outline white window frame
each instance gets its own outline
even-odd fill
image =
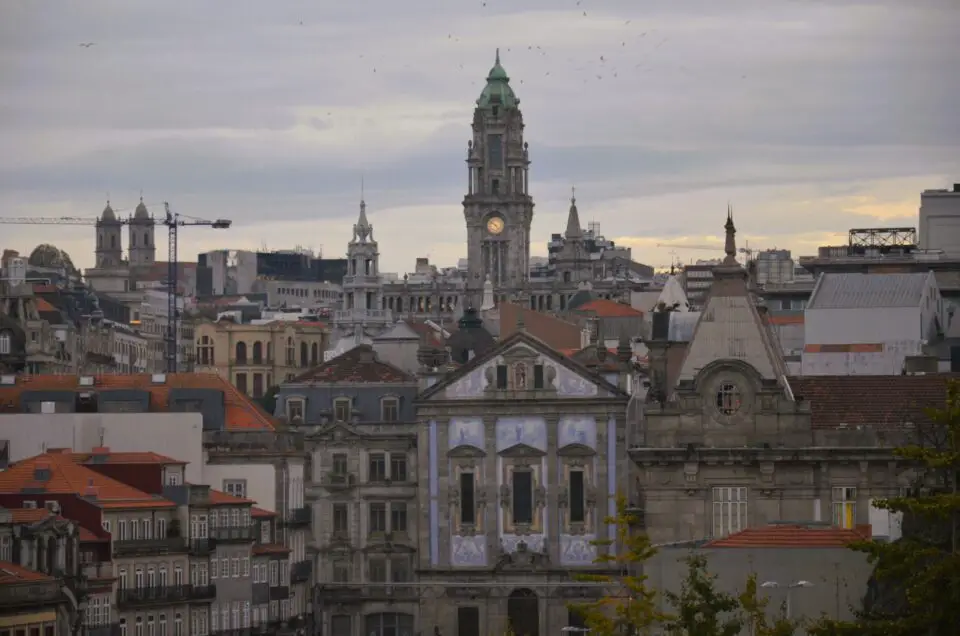
[[[222,483],[222,490],[228,494],[245,499],[247,491],[247,479],[224,479]]]
[[[857,488],[852,486],[840,486],[832,488],[832,501],[831,505],[832,515],[832,522],[834,526],[850,529],[854,529],[856,525],[857,493]]]
[[[722,486],[712,488],[713,537],[723,537],[743,530],[748,527],[748,488],[744,486]]]
[[[352,415],[352,399],[349,397],[338,397],[333,400],[333,411],[334,421],[339,422],[350,422]],[[338,411],[344,408],[345,404],[345,417],[342,418],[338,417]]]
[[[400,420],[400,399],[395,396],[386,396],[381,398],[380,403],[380,418],[382,422],[393,423],[398,423]],[[395,410],[396,418],[388,420],[386,417],[386,408],[388,404],[393,406]]]

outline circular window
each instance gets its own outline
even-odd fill
[[[741,408],[741,392],[735,384],[729,382],[725,382],[720,385],[716,395],[716,402],[718,411],[722,414],[728,416],[735,414]]]

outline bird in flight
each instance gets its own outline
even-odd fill
[[[81,47],[88,48],[95,45],[95,42],[86,42],[84,43],[80,43],[79,46]]]

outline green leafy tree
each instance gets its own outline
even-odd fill
[[[739,636],[743,623],[740,616],[740,604],[736,596],[717,590],[715,585],[716,577],[707,571],[707,558],[701,554],[693,554],[685,559],[687,566],[687,574],[681,586],[680,592],[665,591],[664,596],[673,608],[675,615],[666,621],[664,627],[666,633],[672,636]]]
[[[876,506],[903,514],[904,530],[902,538],[892,543],[865,541],[852,544],[853,549],[866,553],[874,566],[872,589],[854,620],[844,622],[825,619],[808,631],[819,636],[954,636],[960,632],[960,510],[958,487],[960,478],[960,384],[950,383],[945,408],[927,410],[931,425],[919,443],[896,449],[897,455],[915,464],[919,469],[918,485],[906,495],[876,502]],[[885,588],[887,593],[881,596],[876,593],[876,588]]]
[[[616,529],[615,542],[601,538],[593,542],[599,547],[615,546],[616,552],[601,551],[594,563],[604,564],[617,574],[579,574],[574,577],[579,581],[603,584],[607,592],[603,599],[571,604],[570,608],[584,618],[591,636],[619,636],[627,634],[638,636],[650,633],[653,628],[670,618],[657,608],[656,592],[648,587],[647,576],[642,573],[642,565],[656,553],[647,535],[633,531],[637,518],[627,509],[626,498],[617,497],[616,515],[606,517],[604,523],[614,525]]]
[[[738,597],[741,619],[750,636],[794,636],[798,627],[798,623],[787,618],[782,614],[778,617],[771,620],[768,613],[769,598],[758,596],[758,587],[756,574],[751,574],[748,579],[744,590]]]

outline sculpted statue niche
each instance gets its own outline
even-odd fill
[[[527,369],[526,364],[521,362],[516,364],[514,368],[514,390],[525,390],[527,387]]]

